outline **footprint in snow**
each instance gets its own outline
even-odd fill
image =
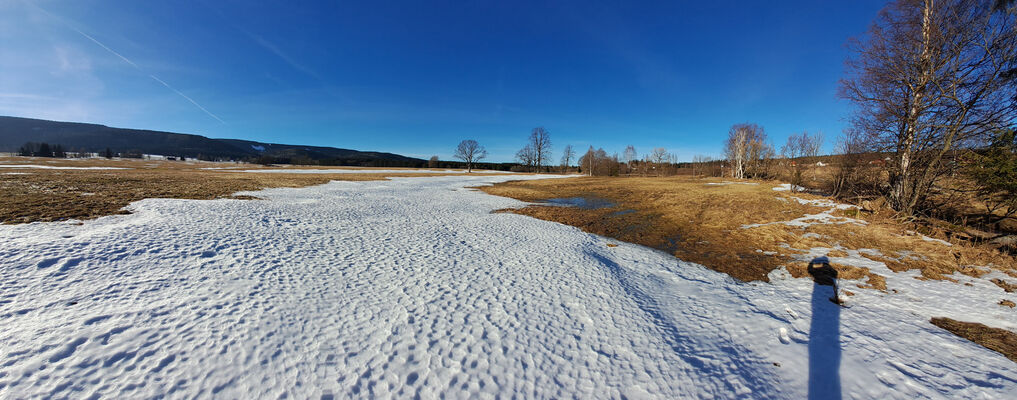
[[[781,327],[778,332],[778,336],[781,343],[786,344],[790,344],[791,341],[789,335],[787,328],[783,327]]]
[[[44,269],[50,267],[54,265],[61,260],[59,259],[61,258],[49,258],[51,259],[46,259],[42,261],[37,264],[37,268],[42,269]]]

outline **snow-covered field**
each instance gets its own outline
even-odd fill
[[[492,196],[465,187],[533,176],[451,176],[336,183],[301,189],[272,189],[251,193],[266,200],[145,200],[129,206],[135,213],[83,222],[0,226],[0,397],[143,398],[152,396],[242,398],[450,397],[587,398],[835,398],[835,392],[846,398],[1017,398],[1017,367],[1008,359],[929,324],[929,316],[943,316],[1017,330],[1017,311],[994,304],[1001,299],[1017,299],[983,279],[958,277],[959,282],[919,281],[904,273],[886,281],[891,291],[856,290],[842,308],[829,301],[833,290],[775,271],[772,283],[744,283],[657,251],[584,233],[574,227],[491,210],[525,205],[520,201]]]

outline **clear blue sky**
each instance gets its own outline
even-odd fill
[[[696,154],[718,156],[730,124],[748,121],[763,125],[778,148],[790,132],[823,130],[830,144],[846,125],[849,105],[835,96],[849,37],[863,35],[884,1],[693,1],[635,2],[409,1],[320,2],[209,0],[142,1],[54,0],[0,0],[0,114],[199,134],[215,137],[386,151],[425,158],[435,154],[446,160],[459,140],[472,137],[488,147],[491,161],[510,161],[533,127],[544,126],[550,131],[556,155],[567,143],[584,150],[590,144],[618,154],[631,143],[641,155],[664,146],[686,161]]]

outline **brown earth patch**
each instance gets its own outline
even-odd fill
[[[998,286],[1008,293],[1013,293],[1011,292],[1017,291],[1017,285],[1010,283],[998,278],[994,278],[989,280]]]
[[[1016,304],[1012,301],[1004,299],[1005,300],[1002,300],[998,303],[999,305],[1008,307],[1013,308],[1017,307],[1017,304]]]
[[[984,347],[1002,354],[1012,361],[1017,362],[1017,333],[1002,329],[990,327],[979,323],[957,321],[949,318],[931,318],[931,323],[956,335],[969,340]]]

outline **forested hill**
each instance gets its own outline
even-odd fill
[[[390,153],[362,151],[330,147],[308,146],[266,143],[233,139],[214,139],[199,135],[146,130],[117,128],[96,124],[65,122],[14,117],[0,116],[0,152],[15,152],[28,142],[58,145],[69,152],[102,152],[109,148],[113,153],[152,154],[209,159],[221,159],[276,162],[280,163],[305,162],[327,165],[393,166],[417,167],[426,165],[426,161]]]

